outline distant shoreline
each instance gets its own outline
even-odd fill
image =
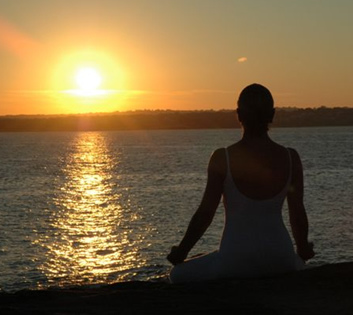
[[[147,110],[140,111],[88,114],[56,115],[18,115],[0,116],[0,132],[55,131],[102,131],[125,130],[160,130],[183,129],[218,129],[241,128],[236,118],[236,110],[221,110],[183,111],[159,110],[153,111]],[[353,108],[343,107],[330,108],[324,107],[318,108],[307,108],[303,109],[293,108],[280,108],[276,109],[276,114],[274,123],[271,127],[301,127],[334,126],[353,126]]]

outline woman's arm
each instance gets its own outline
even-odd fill
[[[208,178],[204,194],[201,203],[190,222],[184,237],[178,246],[174,246],[167,258],[173,265],[183,262],[187,256],[189,252],[204,233],[212,222],[215,213],[220,201],[223,190],[223,184],[225,176],[225,153],[224,149],[218,149],[211,156],[208,167]]]
[[[313,249],[313,244],[308,241],[308,234],[309,226],[306,211],[304,206],[303,197],[304,193],[303,176],[303,170],[301,160],[298,154],[294,149],[290,149],[292,160],[292,179],[290,187],[288,192],[287,199],[289,211],[289,215],[292,232],[296,245],[298,255],[305,261],[315,256]]]

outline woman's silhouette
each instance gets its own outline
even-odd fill
[[[191,220],[185,235],[178,246],[174,246],[167,258],[174,266],[169,276],[172,283],[214,279],[230,277],[254,277],[278,274],[301,269],[306,261],[314,256],[313,245],[308,240],[308,222],[303,201],[303,172],[300,157],[294,149],[286,148],[272,141],[268,134],[268,126],[272,121],[275,112],[272,95],[268,89],[258,84],[252,84],[244,89],[239,96],[237,112],[239,120],[243,128],[243,135],[240,141],[226,148],[217,149],[212,155],[209,162],[207,183],[201,203]],[[225,209],[225,224],[219,250],[196,258],[185,260],[189,252],[211,223],[222,196]],[[283,222],[281,213],[283,202],[287,198],[291,228],[296,247],[296,254],[289,234]]]

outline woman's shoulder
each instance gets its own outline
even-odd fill
[[[296,149],[295,149],[291,147],[287,147],[286,149],[287,149],[291,157],[294,162],[299,161],[300,161],[300,156]]]
[[[219,165],[225,162],[226,160],[227,151],[226,153],[227,148],[219,148],[215,150],[214,150],[211,155],[210,162],[213,164]]]
[[[294,168],[300,169],[302,168],[302,164],[300,156],[296,149],[289,147],[287,149],[290,155],[292,162]]]
[[[225,157],[227,148],[225,147],[221,148],[218,148],[212,152],[212,153],[211,157],[217,159],[224,157],[223,158]]]
[[[209,170],[211,170],[215,172],[220,174],[224,174],[226,169],[227,154],[226,150],[228,149],[226,148],[218,148],[212,152],[209,164]]]

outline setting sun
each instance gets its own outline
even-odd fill
[[[84,91],[91,91],[97,89],[100,85],[102,81],[102,77],[100,73],[97,70],[93,68],[86,67],[84,68],[80,68],[77,72],[75,78],[75,80],[79,88]]]
[[[127,94],[125,91],[125,82],[126,72],[115,55],[106,51],[96,50],[92,48],[69,52],[61,55],[52,71],[51,88],[51,98],[56,101],[56,106],[65,112],[75,113],[96,112],[107,112],[125,109]]]

